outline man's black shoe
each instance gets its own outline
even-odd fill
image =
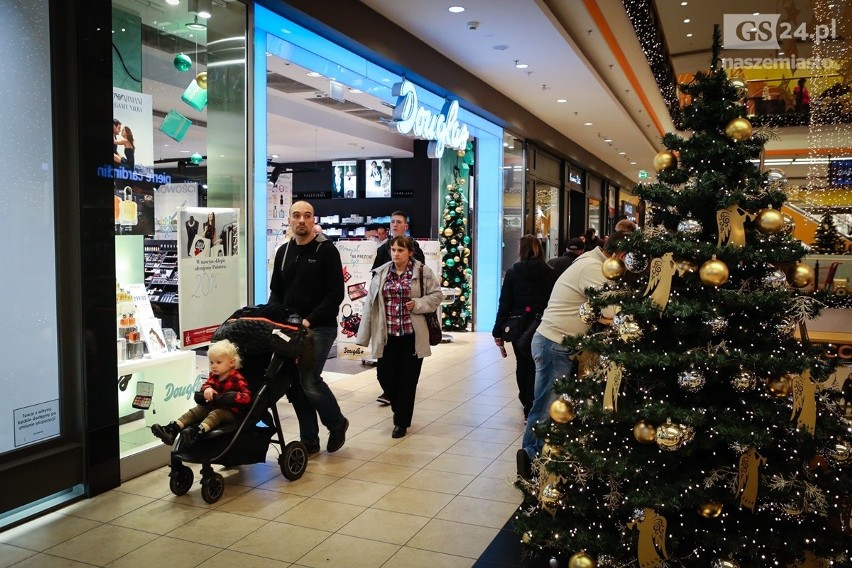
[[[348,419],[344,418],[344,422],[336,428],[330,431],[330,432],[327,444],[327,451],[331,453],[335,452],[341,448],[344,444],[346,439],[346,432],[349,426],[349,422]]]
[[[385,393],[383,392],[382,394],[377,397],[376,401],[381,404],[385,406],[390,405],[391,403],[389,396]]]
[[[516,457],[517,475],[528,481],[532,479],[532,463],[526,451],[522,448],[517,451]]]
[[[309,455],[318,454],[321,450],[319,443],[315,444],[308,444],[303,442]]]
[[[395,426],[392,432],[392,438],[401,438],[405,436],[407,431],[407,427]]]

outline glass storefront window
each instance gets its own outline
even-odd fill
[[[559,243],[560,213],[559,204],[560,188],[538,182],[535,187],[535,235],[542,241],[546,259],[550,259],[559,256]]]
[[[510,132],[505,132],[503,139],[503,184],[502,235],[503,239],[502,256],[502,273],[512,266],[518,258],[518,250],[520,239],[524,232],[523,225],[525,173],[523,141]]]

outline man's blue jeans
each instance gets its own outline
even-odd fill
[[[291,399],[299,424],[301,441],[310,447],[319,445],[319,428],[317,418],[317,413],[324,425],[330,430],[340,427],[344,421],[344,417],[334,395],[331,390],[321,377],[322,370],[337,334],[336,327],[312,327],[315,362],[313,369],[300,371],[299,382],[291,391]]]
[[[549,411],[550,404],[558,398],[553,388],[554,380],[571,375],[574,363],[569,357],[572,351],[558,343],[551,341],[536,331],[532,340],[531,347],[535,368],[534,398],[525,429],[522,443],[524,449],[532,461],[543,446],[544,442],[536,437],[533,431],[533,427],[539,420],[550,420]]]

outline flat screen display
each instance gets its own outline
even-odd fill
[[[366,198],[372,198],[391,197],[392,166],[391,162],[391,158],[375,158],[366,160],[365,176]]]
[[[356,189],[357,185],[356,160],[349,160],[345,161],[332,161],[332,198],[356,198],[357,194]]]

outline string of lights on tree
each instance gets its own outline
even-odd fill
[[[441,283],[443,287],[454,289],[453,301],[442,306],[442,328],[451,331],[466,331],[471,320],[470,302],[472,275],[471,240],[468,227],[469,209],[467,180],[469,176],[469,168],[474,162],[474,154],[472,142],[468,142],[466,149],[457,151],[452,180],[446,187],[440,237],[442,262]],[[447,150],[444,160],[451,153]]]
[[[678,87],[694,101],[683,110],[689,137],[668,133],[654,162],[659,181],[635,188],[646,204],[643,228],[618,244],[620,253],[602,263],[607,285],[592,292],[579,313],[589,324],[597,321],[605,307],[618,306],[612,326],[595,325],[588,334],[565,341],[575,352],[578,376],[557,379],[549,417],[533,428],[546,445],[533,462],[533,479],[517,481],[526,497],[513,522],[527,552],[549,560],[550,566],[576,568],[722,568],[848,566],[852,560],[852,443],[852,423],[838,391],[829,388],[834,368],[819,348],[795,338],[797,324],[819,313],[819,305],[802,290],[813,282],[813,270],[801,261],[807,248],[792,236],[792,227],[779,210],[785,199],[784,180],[761,171],[756,164],[768,135],[754,130],[746,117],[742,87],[732,83],[719,66],[720,32],[715,28],[711,69]]]

